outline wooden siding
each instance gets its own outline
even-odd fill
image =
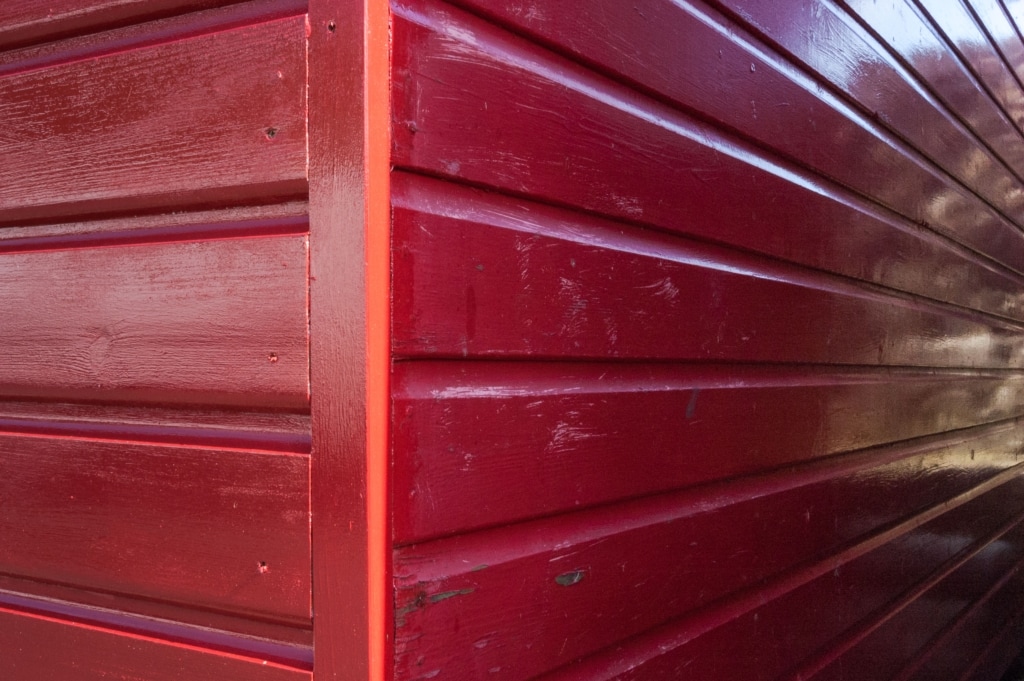
[[[5,3],[0,14],[0,349],[0,557],[0,676],[6,679],[309,679],[312,662],[308,253],[309,249],[306,168],[306,23],[304,3],[263,1],[98,1]]]
[[[6,75],[0,82],[0,114],[8,123],[4,129],[5,163],[1,171],[0,222],[9,223],[65,215],[243,200],[302,193],[305,189],[304,20],[298,17],[208,34]]]
[[[204,9],[230,4],[233,0],[95,0],[91,3],[78,0],[24,0],[16,3],[7,3],[0,10],[0,45],[6,47],[68,36],[82,35],[99,29],[132,24],[147,19],[152,19],[192,10]]]
[[[89,625],[73,624],[50,618],[4,610],[0,610],[0,647],[6,652],[0,660],[0,669],[6,678],[18,679],[67,678],[97,681],[114,677],[166,681],[185,677],[237,681],[247,680],[268,681],[298,681],[309,678],[308,674],[284,666],[228,654],[205,652],[190,646],[175,644],[135,635],[116,635],[107,630]]]
[[[394,679],[479,679],[569,681],[680,679],[996,679],[1020,645],[1024,551],[1022,366],[1024,330],[1024,41],[1020,2],[833,2],[821,0],[679,2],[392,0],[393,24],[393,488]]]

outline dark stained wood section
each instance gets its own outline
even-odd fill
[[[862,2],[713,0],[573,1],[393,0],[393,289],[392,522],[396,681],[482,679],[564,681],[887,679],[997,679],[1019,648],[1024,609],[1023,411],[1024,165],[1021,4],[999,0]]]

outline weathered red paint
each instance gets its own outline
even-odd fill
[[[314,644],[314,675],[318,680],[383,681],[388,678],[391,601],[389,579],[388,507],[388,383],[390,367],[389,328],[389,238],[388,14],[385,2],[352,0],[310,0],[310,66],[311,367],[313,434],[312,481]]]
[[[94,31],[141,22],[188,11],[200,10],[231,4],[240,0],[94,0],[88,3],[77,0],[21,0],[15,3],[5,3],[0,10],[0,46],[27,44],[63,37],[72,37]]]
[[[1024,619],[1024,28],[1021,1],[637,0],[244,0],[29,0],[0,7],[0,620],[0,678],[33,681],[46,678],[595,681],[605,680],[996,679],[1019,649]]]
[[[968,22],[993,13],[998,45],[978,33],[945,43],[953,18],[930,21],[917,3],[743,2],[538,2],[394,0],[394,21],[394,572],[396,595],[395,679],[668,679],[995,678],[1013,654],[1024,538],[1020,491],[1019,353],[1024,147],[1013,109],[1021,93],[1011,58],[1024,44],[996,1],[957,6]],[[887,10],[919,16],[939,50],[923,53],[898,23],[871,20]]]
[[[187,2],[24,3],[0,9],[0,42],[5,48],[0,67],[0,109],[6,125],[0,136],[0,270],[3,364],[0,374],[0,573],[0,676],[6,679],[79,678],[309,678],[313,661],[310,511],[309,310],[305,6],[277,0],[247,3]]]

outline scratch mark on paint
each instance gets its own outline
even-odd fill
[[[674,301],[678,296],[680,292],[678,288],[672,281],[670,277],[664,277],[656,282],[639,288],[649,290],[656,296],[664,298],[669,301]]]
[[[692,419],[695,415],[698,397],[700,390],[699,388],[693,388],[690,399],[686,409],[685,416],[687,420]]]
[[[597,433],[591,431],[590,429],[574,425],[565,421],[559,421],[552,430],[550,439],[545,449],[546,454],[553,454],[568,451],[580,443],[592,438],[598,437]]]

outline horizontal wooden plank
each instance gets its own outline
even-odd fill
[[[1024,607],[1014,614],[1013,618],[1006,622],[1000,632],[993,638],[968,670],[960,676],[960,681],[986,681],[1000,677],[1020,654],[1020,642],[1024,636]]]
[[[1003,4],[998,0],[969,0],[970,8],[980,24],[984,25],[984,31],[989,37],[1011,71],[1019,79],[1024,79],[1024,42],[1014,26]]]
[[[280,411],[249,411],[186,405],[171,407],[164,405],[130,404],[121,405],[0,400],[0,422],[8,424],[21,424],[24,431],[40,433],[63,430],[69,433],[78,432],[83,433],[93,428],[115,439],[118,431],[143,433],[163,429],[177,432],[222,430],[226,433],[237,433],[242,437],[254,442],[259,440],[258,434],[267,434],[272,441],[280,442],[282,451],[308,452],[311,426],[309,414]],[[295,446],[284,446],[289,441]]]
[[[397,500],[393,519],[396,542],[405,543],[770,469],[843,452],[1019,416],[1024,402],[1024,380],[1020,377],[891,373],[832,373],[800,366],[791,370],[738,367],[686,367],[486,363],[398,363],[394,378],[393,483]]]
[[[0,503],[5,511],[0,516],[0,573],[136,596],[290,623],[308,624],[310,618],[308,456],[272,454],[23,436],[0,435]]]
[[[848,225],[855,239],[865,239],[861,244],[845,243],[854,252],[843,257],[810,247],[793,259],[814,266],[935,299],[1016,319],[1024,317],[1022,289],[1024,282],[1016,276],[993,268],[932,239],[920,238],[921,234],[904,233],[883,223],[859,221],[856,213],[850,213]],[[424,242],[424,248],[436,243],[430,238],[434,230],[419,223],[427,220],[440,221],[477,222],[527,233],[564,232],[562,226],[578,233],[575,240],[583,241],[589,233],[594,238],[609,231],[618,238],[622,233],[640,234],[619,223],[606,222],[584,215],[521,200],[468,189],[458,185],[397,172],[393,174],[393,202],[396,209],[396,249]],[[648,237],[666,246],[666,257],[672,249],[701,249],[694,242]],[[799,236],[800,243],[818,244],[809,232]],[[873,249],[882,249],[867,257],[869,240]],[[864,252],[863,262],[857,263],[856,252]],[[527,264],[529,259],[517,253],[517,259]],[[404,235],[409,228],[424,233]]]
[[[1024,527],[1018,522],[1008,533],[989,535],[987,545],[981,542],[937,570],[925,580],[901,595],[880,612],[873,614],[784,676],[785,681],[810,678],[816,681],[876,681],[880,679],[895,679],[931,638],[966,611],[994,585],[1001,583],[1005,574],[1021,565],[1024,557]],[[1012,591],[1005,594],[1012,608],[1020,600]],[[946,670],[947,678],[955,678],[955,666]],[[960,645],[960,641],[949,641],[950,645]]]
[[[312,669],[313,656],[311,627],[298,627],[269,622],[249,617],[202,610],[119,595],[63,587],[75,600],[56,599],[52,593],[63,588],[53,584],[21,580],[29,588],[25,591],[11,591],[2,588],[9,583],[18,583],[16,579],[3,576],[0,588],[0,608],[114,630],[120,632],[258,659],[307,670]],[[85,602],[103,595],[108,601],[102,606]],[[45,596],[38,592],[48,592]]]
[[[1017,475],[1010,481],[922,524],[913,524],[895,536],[888,530],[886,541],[864,544],[864,551],[852,551],[849,558],[831,558],[767,582],[568,667],[543,677],[544,681],[636,681],[740,679],[755,681],[776,679],[858,621],[878,611],[907,590],[999,528],[1017,512],[1013,501],[1024,489],[1024,481]],[[744,654],[737,654],[736,641],[744,641]]]
[[[853,471],[782,490],[731,489],[715,499],[682,494],[406,547],[395,551],[397,679],[418,678],[436,671],[437,678],[470,679],[489,669],[497,679],[524,679],[566,663],[700,607],[745,587],[750,587],[806,561],[839,565],[830,555],[855,542],[885,542],[872,534],[901,523],[915,525],[914,513],[941,514],[957,495],[973,496],[976,488],[1012,474],[1022,433],[1019,427],[991,433],[978,439],[917,452],[895,461]],[[973,537],[970,514],[955,513],[966,537]],[[1021,483],[992,497],[1004,504],[1024,487]],[[745,677],[708,675],[705,679]],[[990,513],[1000,507],[985,503]]]
[[[305,201],[291,201],[279,204],[238,206],[221,209],[176,212],[105,219],[94,219],[18,226],[0,229],[0,254],[27,251],[46,251],[104,246],[266,236],[282,236],[308,233],[308,207]]]
[[[0,394],[49,398],[197,403],[306,408],[308,401],[306,236],[283,236],[274,238],[191,241],[102,248],[55,250],[0,254],[0,288],[6,293],[0,301],[0,345],[6,360],[0,368]]]
[[[837,204],[855,203],[858,199],[828,181],[804,172],[681,112],[454,10],[428,0],[417,0],[395,7],[394,54],[395,164],[575,207],[668,230],[696,234],[791,258],[802,249],[830,252],[835,233],[854,231],[847,215],[836,217]],[[1024,269],[1024,236],[1008,220],[965,194],[943,191],[941,200],[920,203],[921,213],[911,217],[1018,271]],[[867,247],[873,264],[881,251],[863,242],[859,247],[843,248],[835,259],[860,258]],[[831,147],[828,153],[863,155],[864,149]],[[797,232],[805,229],[814,234],[803,244]]]
[[[54,35],[46,35],[47,42],[32,42],[23,46],[0,50],[0,76],[78,60],[90,59],[158,44],[304,14],[307,8],[307,0],[229,0],[218,4],[210,3],[208,10],[197,7],[195,11],[173,12],[164,18],[152,18],[168,14],[164,12],[146,18],[140,23],[116,22],[69,34],[59,39]],[[146,8],[137,4],[125,7],[137,12]]]
[[[264,430],[246,422],[241,428],[219,423],[208,426],[170,422],[154,423],[140,420],[128,423],[99,419],[88,421],[60,419],[20,418],[0,417],[0,433],[58,437],[106,441],[129,441],[149,444],[153,443],[234,449],[251,451],[308,454],[310,450],[310,432],[285,428],[271,419],[265,419],[275,428]]]
[[[948,172],[1017,222],[1024,225],[1024,191],[1019,180],[956,120],[908,83],[885,59],[874,53],[870,75],[866,75],[861,57],[863,35],[850,35],[850,26],[829,34],[829,40],[810,39],[808,47],[830,54],[828,69],[816,75],[837,90],[826,89],[734,23],[706,6],[681,2],[647,1],[641,13],[626,5],[594,0],[577,0],[560,12],[548,12],[542,0],[513,5],[485,0],[469,0],[468,5],[598,69],[731,128],[912,218],[924,219],[928,199],[960,193],[965,206],[974,200],[953,184]],[[866,109],[850,106],[842,97],[847,90],[857,96],[870,87],[872,96]],[[917,150],[887,132],[880,118],[931,158],[939,167],[926,162]],[[853,57],[847,57],[844,40],[854,40]],[[895,76],[895,90],[903,97],[896,103],[890,87]],[[858,86],[849,80],[869,81]]]
[[[82,681],[97,681],[113,679],[131,679],[135,681],[175,681],[185,678],[227,681],[297,681],[312,679],[310,673],[256,659],[204,650],[193,646],[174,644],[146,637],[123,634],[97,627],[72,623],[58,619],[24,614],[0,608],[0,648],[5,652],[0,658],[0,675],[9,679],[76,679]]]
[[[970,175],[974,157],[982,158],[991,153],[1007,162],[1018,178],[1024,177],[1024,148],[1012,124],[987,96],[975,79],[910,2],[870,3],[851,0],[843,5],[864,22],[867,32],[850,20],[846,12],[835,4],[818,0],[790,0],[776,4],[773,12],[766,12],[764,6],[745,0],[724,0],[724,4],[802,62],[846,90],[867,110],[877,112],[878,118],[923,149],[933,148],[948,126],[941,123],[947,107],[953,113],[952,126],[958,128],[957,119],[963,120],[988,148],[968,142],[967,146],[949,140],[951,154],[942,156],[941,165],[953,172],[958,166]],[[806,31],[787,30],[796,22],[808,27]],[[830,35],[829,41],[816,40],[815,36]],[[927,112],[938,105],[939,117]],[[892,31],[891,26],[902,26],[901,31]]]
[[[191,645],[199,643],[203,646],[305,668],[312,667],[312,622],[275,621],[244,614],[198,608],[194,605],[155,600],[150,598],[103,591],[0,574],[0,607],[84,623]]]
[[[1017,596],[1024,588],[1024,564],[1018,563],[993,585],[979,598],[961,611],[951,623],[928,642],[918,657],[906,666],[895,679],[899,681],[924,681],[941,677],[945,674],[951,677],[969,668],[971,664],[998,634],[1000,627],[1012,618],[1014,611],[1021,607]]]
[[[4,163],[0,170],[0,223],[15,223],[58,216],[196,204],[232,203],[305,193],[305,18],[293,17],[54,65],[0,77],[0,117],[6,122],[0,136],[4,147]]]
[[[965,5],[963,0],[953,2],[930,0],[916,0],[920,6],[944,35],[946,39],[983,85],[992,98],[996,101],[1019,131],[1024,127],[1024,92],[1015,76],[991,42],[986,32],[977,22],[974,16]]]
[[[844,5],[852,14],[874,30],[874,35],[888,47],[950,110],[980,136],[994,153],[1008,162],[1020,177],[1024,175],[1024,143],[1014,123],[990,98],[979,81],[958,58],[935,28],[921,13],[918,7],[905,1],[878,3],[867,0],[845,0]],[[812,6],[809,2],[797,13],[780,11],[771,17],[754,3],[743,1],[742,11],[764,30],[782,39],[795,33],[786,29],[794,20],[811,21],[818,15],[812,10],[821,7],[825,16],[836,12],[828,9],[831,4],[815,0]],[[829,21],[828,29],[842,30],[842,17]],[[877,89],[866,78],[864,85],[866,91],[873,92]],[[793,37],[789,39],[803,44],[811,42],[808,38]],[[826,59],[828,53],[819,47],[814,49]],[[894,26],[902,27],[899,31],[890,30]]]
[[[448,188],[432,188],[406,201],[395,182],[393,347],[397,355],[449,357],[541,357],[726,360],[884,365],[1001,367],[1022,365],[1024,348],[1020,325],[863,286],[847,280],[729,250],[589,217],[508,201],[479,199]]]
[[[4,4],[0,9],[0,47],[7,47],[45,40],[50,40],[68,35],[157,18],[176,12],[192,11],[229,4],[241,0],[91,0],[87,2],[80,0],[21,0]]]

